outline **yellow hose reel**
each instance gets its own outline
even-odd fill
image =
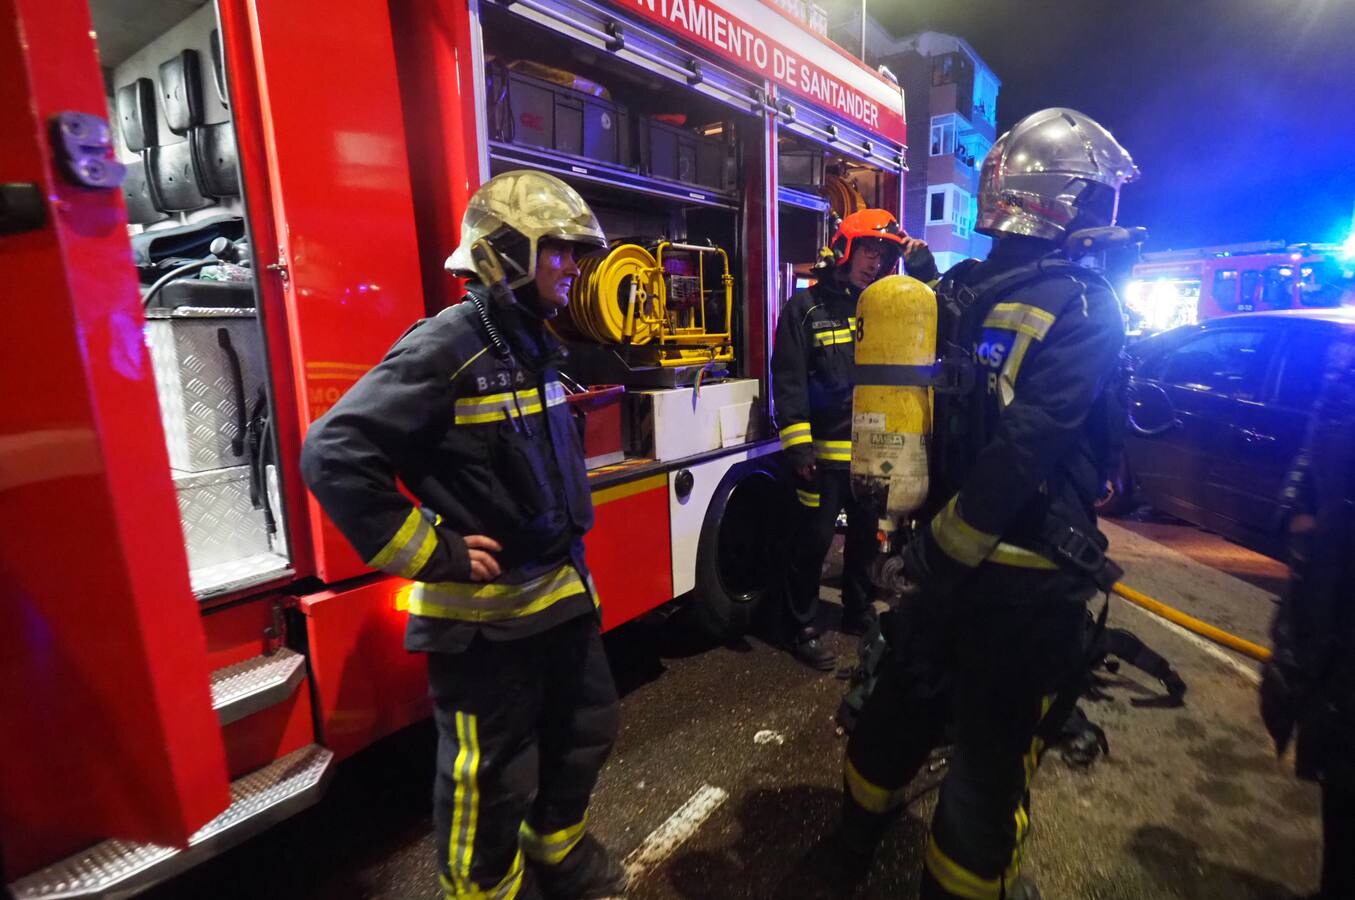
[[[640,349],[640,362],[650,365],[679,366],[734,359],[731,334],[733,281],[726,252],[717,247],[662,241],[654,245],[653,252],[637,244],[620,244],[603,256],[583,259],[572,289],[567,319],[578,337],[604,344],[618,344]],[[706,257],[718,256],[723,267],[716,287],[707,287]],[[723,321],[719,324],[707,321],[707,304],[712,297],[723,300]]]

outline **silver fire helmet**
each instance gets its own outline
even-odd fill
[[[1120,188],[1140,175],[1130,155],[1103,126],[1084,114],[1065,108],[1048,108],[1025,117],[999,139],[985,158],[980,175],[977,231],[994,236],[1008,234],[1060,240],[1076,229],[1114,225]]]
[[[481,239],[486,240],[499,258],[510,288],[520,287],[534,279],[539,243],[543,238],[564,241],[599,249],[606,248],[606,236],[589,206],[574,189],[553,175],[529,170],[516,170],[497,175],[482,185],[470,198],[462,222],[459,245],[445,263],[445,269],[458,276],[477,277],[478,273],[471,256],[471,247]]]

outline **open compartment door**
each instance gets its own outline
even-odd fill
[[[142,310],[131,258],[119,168],[96,147],[109,112],[95,51],[87,0],[0,0],[0,227],[0,255],[6,277],[9,340],[0,358],[0,535],[0,717],[7,738],[0,742],[0,827],[6,878],[16,877],[107,837],[176,846],[228,806],[230,798],[220,727],[212,708],[203,628],[192,592],[158,409],[151,360],[142,336]],[[59,163],[58,145],[68,146],[66,166]]]

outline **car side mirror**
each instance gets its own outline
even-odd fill
[[[1134,434],[1144,437],[1156,437],[1182,426],[1168,395],[1160,386],[1136,381],[1131,389],[1128,418],[1129,427]]]

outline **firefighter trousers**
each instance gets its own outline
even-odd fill
[[[914,634],[895,642],[896,653],[867,701],[848,744],[844,775],[844,830],[876,839],[907,798],[910,782],[936,747],[954,742],[948,771],[943,779],[924,858],[923,897],[999,900],[1010,896],[1020,871],[1023,844],[1030,824],[1029,788],[1043,748],[1043,735],[1056,725],[1048,711],[1065,709],[1068,696],[1080,690],[1087,663],[1087,602],[1093,590],[1084,579],[1058,572],[1038,572],[983,564],[961,595],[921,601],[952,605],[943,634]],[[908,657],[910,644],[920,653],[932,653],[922,648],[944,648],[922,664]]]
[[[1323,854],[1322,883],[1320,897],[1324,900],[1334,900],[1341,897],[1355,897],[1355,792],[1348,785],[1322,784]]]
[[[537,896],[525,862],[558,867],[584,838],[589,798],[618,730],[618,697],[594,615],[584,615],[522,639],[494,642],[478,634],[463,653],[429,653],[430,690],[439,737],[434,799],[437,862],[446,896],[503,899]]]
[[[822,566],[832,543],[839,513],[846,509],[848,525],[844,549],[842,592],[844,614],[857,614],[870,605],[874,590],[870,577],[870,565],[877,551],[876,536],[879,522],[852,497],[847,468],[827,468],[820,462],[813,482],[807,485],[796,477],[797,513],[790,550],[786,614],[787,625],[792,631],[813,625],[817,616]]]

